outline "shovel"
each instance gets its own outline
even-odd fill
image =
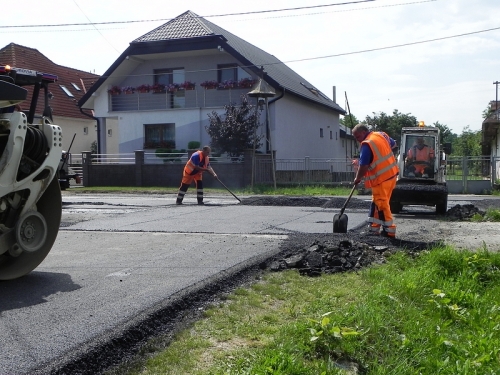
[[[216,178],[227,191],[232,194],[234,198],[236,198],[241,204],[241,199],[239,198],[230,190],[229,189],[217,176]]]
[[[355,184],[352,189],[350,193],[339,214],[335,214],[333,218],[333,233],[347,233],[348,219],[347,215],[344,214],[344,211],[347,205],[350,200],[357,185]]]

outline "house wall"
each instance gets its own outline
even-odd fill
[[[277,150],[276,159],[299,158],[307,156],[314,158],[339,158],[345,156],[345,151],[342,147],[342,143],[339,134],[339,114],[336,113],[329,109],[300,99],[290,94],[285,94],[284,97],[271,104],[270,108],[271,116],[271,123],[273,148]],[[320,137],[320,128],[323,128],[323,137]],[[332,139],[330,139],[330,131],[332,131]]]
[[[91,119],[87,120],[57,116],[53,116],[54,124],[61,126],[63,134],[63,150],[68,150],[71,144],[71,154],[80,156],[83,151],[90,151],[92,142],[97,139],[96,121]],[[83,131],[87,127],[87,134]],[[73,136],[75,137],[72,145]]]
[[[117,119],[116,129],[112,128],[112,135],[108,137],[107,132],[113,126],[107,121],[103,121],[106,125],[101,130],[106,144],[101,153],[130,153],[144,148],[144,124],[174,123],[176,128],[176,149],[186,149],[189,141],[200,141],[201,145],[209,144],[210,140],[205,128],[209,123],[208,114],[214,111],[224,115],[224,109],[222,105],[180,109],[109,112],[109,96],[106,91],[112,85],[137,87],[142,84],[154,84],[154,69],[177,68],[185,68],[185,79],[199,84],[207,80],[217,80],[217,65],[238,62],[226,52],[211,51],[195,51],[168,55],[172,58],[152,60],[139,60],[133,57],[123,62],[116,72],[117,77],[127,77],[122,80],[112,77],[97,92],[94,101],[95,116],[105,119],[112,117]],[[269,106],[270,116],[271,138],[276,154],[276,158],[301,158],[307,156],[314,158],[337,158],[345,156],[346,152],[339,135],[339,115],[330,109],[311,102],[302,100],[290,94],[286,95]],[[234,90],[231,102],[239,103],[241,94],[247,90]],[[261,116],[261,126],[257,132],[265,135],[265,110]],[[192,92],[186,91],[186,103],[189,95],[204,95],[203,90],[197,90]],[[228,99],[229,90],[209,90],[211,96],[218,91]],[[323,128],[323,138],[320,137],[320,128]]]

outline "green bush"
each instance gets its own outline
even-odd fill
[[[188,149],[193,149],[191,150],[198,149],[199,149],[201,145],[202,144],[198,141],[190,141],[188,144]]]

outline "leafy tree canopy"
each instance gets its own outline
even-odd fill
[[[232,157],[236,157],[242,155],[244,150],[254,148],[254,142],[256,150],[262,146],[261,142],[262,136],[257,136],[256,131],[259,125],[260,112],[255,110],[255,106],[250,104],[246,95],[241,95],[241,102],[239,106],[233,103],[229,104],[224,107],[226,114],[222,117],[215,111],[208,115],[209,119],[209,125],[205,127],[207,132],[211,138],[210,146],[218,151],[222,153],[226,152]]]
[[[482,153],[481,142],[482,138],[482,134],[481,130],[476,131],[472,131],[468,125],[463,130],[461,135],[456,138],[453,143],[452,155],[461,156],[480,156]]]
[[[340,124],[346,126],[346,127],[351,129],[360,122],[353,113],[349,114],[351,115],[347,114],[342,118],[339,121]]]
[[[416,117],[409,114],[404,114],[395,109],[392,115],[388,115],[383,112],[378,113],[373,112],[373,117],[367,116],[366,117],[363,123],[365,123],[371,130],[376,131],[382,131],[386,133],[391,137],[397,140],[401,139],[401,129],[404,127],[414,127],[418,125]]]
[[[451,143],[453,144],[458,137],[457,134],[453,133],[451,129],[446,125],[442,124],[437,121],[431,125],[440,129],[441,139],[441,143]]]

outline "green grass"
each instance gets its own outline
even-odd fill
[[[240,189],[230,189],[236,195],[240,194],[249,195],[255,194],[264,195],[285,195],[308,196],[323,196],[348,195],[352,189],[348,187],[335,187],[320,185],[302,185],[290,187],[278,187],[275,190],[273,186],[263,185],[257,185],[252,189],[248,188]],[[155,194],[173,194],[178,192],[178,186],[176,187],[78,187],[65,190],[68,194],[99,193],[119,193],[140,194],[144,193]],[[225,194],[230,194],[223,188],[204,188],[204,193]],[[194,188],[193,184],[190,189]]]
[[[500,210],[496,209],[488,208],[490,209],[487,209],[484,215],[476,214],[471,218],[472,221],[479,222],[500,222]]]
[[[267,274],[252,286],[238,289],[225,301],[206,310],[205,317],[178,334],[174,341],[166,347],[158,339],[149,347],[151,352],[128,368],[122,367],[114,373],[133,375],[146,374],[220,375],[267,374],[271,375],[318,374],[348,374],[346,367],[358,366],[362,373],[373,375],[498,374],[500,367],[500,254],[483,250],[461,252],[449,247],[440,247],[413,257],[402,251],[390,257],[385,265],[375,266],[357,273],[334,274],[311,278],[299,275],[296,270]]]

